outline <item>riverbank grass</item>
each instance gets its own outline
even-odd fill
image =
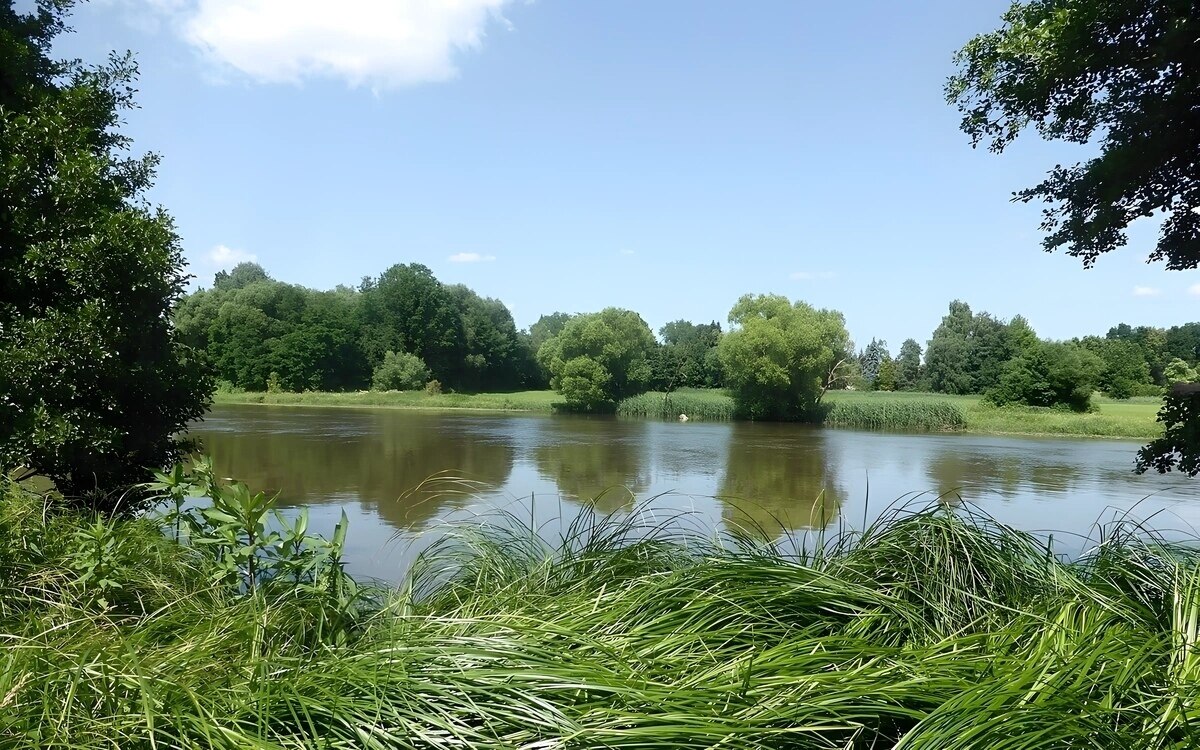
[[[465,409],[551,413],[554,403],[562,401],[562,397],[550,389],[503,393],[445,393],[433,395],[420,391],[379,391],[278,393],[218,391],[214,396],[214,404],[246,404],[361,407],[409,408],[439,410],[446,409]]]
[[[6,644],[0,667],[0,736],[8,748],[198,747],[495,749],[516,747],[831,748],[901,747],[918,749],[1114,747],[1137,750],[1200,746],[1200,650],[1200,565],[1194,550],[1148,539],[1136,528],[1111,529],[1104,542],[1078,561],[1063,561],[1025,533],[941,511],[894,515],[860,535],[831,539],[815,554],[798,555],[753,541],[675,536],[629,517],[604,520],[584,513],[560,543],[548,544],[514,520],[457,528],[425,554],[402,589],[360,597],[352,617],[330,618],[345,609],[318,584],[261,586],[252,593],[219,583],[221,561],[205,548],[176,543],[152,521],[115,521],[47,512],[39,499],[10,487],[0,507],[0,636]]]
[[[1023,407],[994,407],[975,396],[906,392],[866,392],[830,391],[824,399],[830,411],[826,424],[837,427],[888,430],[959,431],[983,434],[998,434],[1153,439],[1161,434],[1161,425],[1156,421],[1161,398],[1135,398],[1123,402],[1094,396],[1096,411],[1083,414],[1052,409]],[[553,413],[555,404],[563,399],[549,390],[508,393],[454,394],[429,395],[423,392],[271,393],[216,393],[214,404],[251,404],[442,409],[467,409]],[[734,415],[733,401],[724,390],[683,389],[673,392],[665,399],[663,393],[651,392],[626,399],[617,406],[618,415],[676,420],[681,413],[703,421],[730,420]]]

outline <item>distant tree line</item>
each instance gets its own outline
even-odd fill
[[[871,390],[908,390],[960,394],[982,394],[999,405],[1015,403],[1037,406],[1065,406],[1079,410],[1089,408],[1089,394],[1098,390],[1115,399],[1161,395],[1169,385],[1197,380],[1196,364],[1200,357],[1200,322],[1162,328],[1121,324],[1110,329],[1105,336],[1088,336],[1060,342],[1041,341],[1025,319],[1018,315],[1006,322],[985,312],[973,313],[968,303],[955,300],[923,350],[914,338],[906,340],[893,360],[885,341],[873,339],[855,358],[855,369],[846,381],[850,387]]]
[[[635,312],[612,310],[586,316],[559,312],[543,316],[527,330],[518,330],[507,307],[497,299],[482,297],[463,285],[444,285],[422,264],[399,264],[354,286],[320,291],[275,280],[257,263],[242,263],[230,271],[217,273],[212,286],[184,297],[174,313],[175,329],[183,342],[207,354],[218,381],[229,387],[254,391],[414,390],[426,387],[471,392],[546,388],[552,382],[583,385],[578,375],[586,370],[588,383],[605,383],[595,394],[574,393],[578,402],[594,405],[648,389],[670,390],[687,387],[720,387],[724,384],[714,350],[722,332],[720,324],[674,321],[661,328],[659,340]]]
[[[587,314],[554,313],[543,316],[527,330],[518,330],[505,304],[458,285],[445,285],[420,264],[396,265],[356,286],[318,291],[274,280],[258,264],[244,263],[215,277],[213,287],[186,296],[176,310],[175,325],[182,342],[207,353],[219,380],[245,390],[411,390],[496,391],[553,387],[571,407],[592,412],[611,408],[621,399],[647,391],[728,387],[740,400],[744,416],[796,419],[815,412],[822,394],[831,388],[981,394],[994,403],[1088,409],[1094,390],[1116,398],[1159,395],[1173,383],[1194,381],[1200,353],[1200,322],[1164,328],[1120,324],[1106,335],[1044,342],[1021,315],[1005,321],[955,300],[923,348],[914,338],[904,341],[894,357],[886,341],[875,339],[856,352],[838,313],[819,311],[777,296],[745,297],[729,312],[730,332],[716,322],[671,321],[655,334],[636,312],[614,308]]]

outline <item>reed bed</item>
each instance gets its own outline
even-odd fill
[[[734,400],[721,390],[693,389],[684,389],[665,394],[661,392],[648,392],[624,399],[618,404],[617,411],[619,415],[647,418],[670,419],[677,419],[684,414],[691,420],[714,421],[729,421],[735,418]]]
[[[967,413],[957,404],[952,401],[874,398],[858,400],[838,400],[830,402],[825,420],[825,425],[876,430],[917,431],[960,431],[967,427]]]
[[[987,521],[937,510],[894,514],[862,533],[841,535],[802,552],[738,535],[718,539],[672,531],[627,517],[607,519],[584,513],[559,540],[548,542],[512,518],[458,528],[432,547],[399,591],[375,591],[341,628],[314,628],[328,602],[313,592],[264,589],[252,596],[215,587],[206,552],[173,542],[149,521],[101,521],[45,513],[37,501],[10,490],[0,509],[0,741],[5,748],[798,748],[949,750],[973,748],[1193,748],[1200,745],[1200,561],[1192,548],[1165,543],[1137,527],[1112,526],[1084,557],[1064,561],[1032,536]],[[116,542],[106,567],[108,602],[100,606],[79,571],[75,539],[98,523],[111,526]]]

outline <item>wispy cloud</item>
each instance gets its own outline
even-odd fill
[[[221,268],[231,267],[243,262],[253,262],[257,260],[257,255],[237,249],[231,248],[223,244],[218,244],[210,250],[207,258],[210,263]]]
[[[1162,293],[1160,289],[1153,287],[1137,285],[1133,289],[1133,295],[1140,297],[1151,297],[1158,296]]]
[[[623,248],[619,250],[619,254],[623,256],[632,256],[636,254],[634,250],[627,248]]]
[[[818,272],[804,271],[790,273],[790,278],[794,280],[816,280],[831,279],[835,277],[835,273],[828,271],[820,271]]]
[[[496,257],[492,255],[485,255],[474,252],[461,252],[453,255],[449,256],[448,260],[453,263],[469,263],[488,262],[496,260]]]
[[[140,0],[141,7],[166,18],[182,37],[223,68],[239,71],[255,81],[266,83],[296,83],[309,78],[338,78],[353,86],[363,85],[383,89],[453,79],[458,73],[455,58],[460,52],[479,48],[490,26],[511,27],[501,11],[515,0],[243,0]]]
[[[1187,291],[1191,295],[1200,296],[1200,283],[1189,286]]]

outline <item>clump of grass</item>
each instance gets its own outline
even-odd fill
[[[617,407],[617,414],[624,416],[677,420],[682,413],[690,419],[708,421],[729,421],[735,418],[735,408],[733,399],[722,390],[692,389],[682,389],[665,394],[660,392],[647,392],[622,400]]]
[[[962,430],[966,427],[967,419],[965,412],[958,404],[948,401],[873,398],[860,400],[838,400],[830,402],[825,423],[830,426],[879,430],[938,431]]]
[[[125,521],[46,513],[36,497],[8,486],[0,511],[0,742],[5,748],[649,748],[1075,748],[1191,748],[1200,745],[1200,555],[1131,527],[1113,528],[1088,555],[1065,561],[1031,536],[987,520],[937,509],[894,513],[870,528],[791,553],[759,540],[695,535],[646,515],[605,518],[584,511],[553,543],[512,517],[459,528],[425,554],[404,586],[362,611],[353,626],[330,631],[311,627],[324,603],[309,588],[265,587],[250,592],[220,585],[219,561],[202,549],[178,543],[151,519]],[[95,532],[114,543],[100,546],[107,596],[99,602],[80,539]]]

